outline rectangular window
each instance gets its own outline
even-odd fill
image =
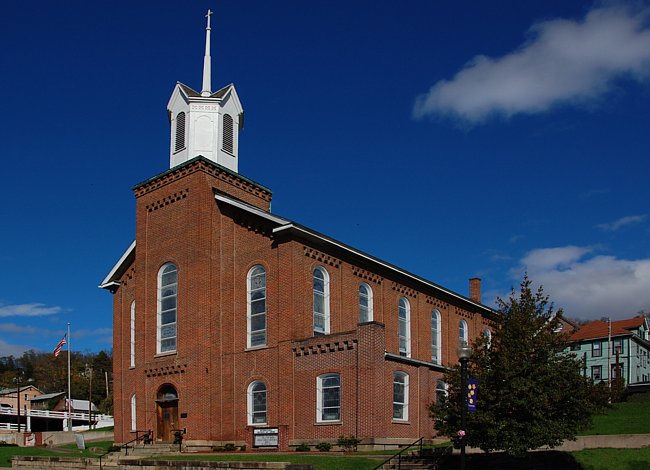
[[[572,343],[570,346],[570,350],[573,351],[579,351],[581,348],[580,344],[576,343]]]
[[[594,341],[592,344],[592,357],[601,357],[602,355],[602,351],[601,347],[602,345],[601,341]]]
[[[393,393],[393,419],[403,421],[408,420],[408,374],[401,372],[394,372]]]
[[[591,376],[593,381],[598,381],[602,380],[602,366],[598,365],[600,366],[592,366],[591,369]]]
[[[341,396],[340,392],[341,386],[339,374],[329,374],[317,377],[317,422],[341,421]]]
[[[623,340],[621,339],[617,339],[613,340],[613,354],[623,354]]]
[[[611,376],[612,380],[616,380],[620,378],[620,377],[624,377],[624,373],[623,364],[621,363],[617,364],[613,363],[615,364],[611,364]]]

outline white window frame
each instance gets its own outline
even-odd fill
[[[359,322],[361,323],[373,321],[374,316],[373,309],[373,292],[371,287],[366,283],[361,283],[359,286]],[[364,310],[366,318],[364,320]],[[363,304],[365,299],[365,305]]]
[[[326,269],[321,266],[317,266],[313,271],[312,276],[313,306],[313,331],[315,335],[320,334],[326,335],[330,333],[330,281],[329,274]],[[318,272],[322,277],[323,291],[317,290],[316,281],[321,279],[316,277]],[[317,303],[316,298],[322,297],[323,312],[317,312],[316,307]],[[318,317],[322,317],[323,328],[322,330],[316,326]]]
[[[157,354],[172,353],[177,351],[178,325],[178,268],[174,263],[168,262],[161,267],[158,274],[158,289],[157,296],[158,300],[157,317]],[[163,300],[162,293],[163,287],[169,289],[173,288],[175,294],[166,296],[165,299],[174,297],[174,309],[168,309],[163,313],[174,312],[174,322],[169,322],[162,325],[162,318],[163,314],[162,307]],[[176,282],[163,286],[162,283],[163,275],[166,269],[173,266],[176,273]],[[165,338],[162,338],[162,331],[163,327],[174,324],[174,336],[169,336]],[[169,340],[173,338],[174,342],[174,349],[163,349],[162,342],[165,340]]]
[[[247,277],[247,348],[263,347],[267,345],[267,305],[266,297],[267,293],[266,284],[266,269],[261,265],[255,265],[249,271]],[[264,328],[259,330],[252,331],[252,321],[254,316],[263,317],[264,323]],[[263,311],[253,314],[253,302],[259,302],[263,301]],[[263,287],[253,287],[253,281],[257,278],[263,276]],[[259,343],[254,344],[253,338],[261,335],[263,336],[263,341]],[[263,297],[254,300],[252,295],[263,292]]]
[[[328,373],[328,374],[324,374],[317,377],[317,422],[321,423],[336,422],[341,422],[341,378],[339,373]],[[338,389],[338,404],[335,406],[330,406],[326,409],[338,409],[338,418],[334,419],[326,419],[324,415],[325,411],[324,404],[324,394],[327,389]],[[332,386],[325,386],[324,383],[329,378],[338,378],[338,385]]]
[[[467,322],[463,319],[461,319],[459,323],[459,344],[463,344],[463,341],[465,344],[469,344],[468,336],[468,326]]]
[[[442,338],[441,331],[441,314],[439,310],[435,309],[431,313],[431,329],[432,341],[431,345],[432,349],[432,362],[436,364],[441,364],[441,350],[442,352],[441,343]]]
[[[134,300],[131,304],[130,319],[130,367],[134,368],[136,364],[135,363],[136,341],[135,335],[136,333],[135,323],[136,305]]]
[[[409,376],[406,372],[400,371],[395,371],[393,374],[393,420],[398,421],[408,421],[409,413]],[[403,401],[397,401],[396,391],[398,387],[402,388]],[[401,409],[401,418],[396,412],[397,408]]]
[[[248,387],[247,398],[248,424],[252,426],[260,426],[268,424],[268,388],[264,382],[258,380],[250,383]],[[254,411],[255,395],[260,393],[264,393],[264,409],[263,413],[264,419],[263,421],[255,422],[255,415],[262,412],[260,411]],[[263,392],[253,390],[258,385],[262,385],[264,388]]]
[[[136,398],[136,394],[131,395],[131,430],[136,432],[137,428],[137,413]]]
[[[401,297],[398,303],[398,344],[399,354],[406,357],[411,357],[411,346],[410,317],[410,304],[407,298]]]

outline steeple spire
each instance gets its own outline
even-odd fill
[[[201,96],[206,97],[212,95],[211,86],[211,66],[210,43],[210,34],[211,30],[210,23],[210,17],[212,16],[212,12],[209,8],[206,17],[207,18],[206,37],[205,51],[203,69],[203,80]]]

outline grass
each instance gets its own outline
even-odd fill
[[[612,409],[607,410],[606,414],[594,416],[591,428],[580,433],[580,435],[600,435],[623,434],[641,434],[650,433],[650,402],[626,402],[614,404]]]
[[[67,450],[63,452],[45,448],[35,447],[0,446],[0,467],[11,467],[11,458],[14,456],[55,456],[82,457],[97,457],[105,453],[108,448],[114,443],[110,441],[91,442],[88,447],[103,449],[100,453],[92,452],[88,448],[82,451],[77,449],[75,444],[69,444],[61,447]]]
[[[647,447],[638,449],[608,449],[604,448],[596,449],[586,449],[572,454],[580,465],[582,470],[607,470],[611,469],[630,470],[647,470],[650,466],[650,448]]]

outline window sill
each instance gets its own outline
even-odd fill
[[[341,425],[343,424],[341,420],[337,420],[339,421],[318,421],[313,424],[316,426],[335,425]]]
[[[268,423],[248,423],[247,427],[268,427]]]
[[[266,343],[265,345],[260,345],[258,346],[248,347],[244,350],[246,351],[254,351],[268,349],[269,347]]]
[[[391,422],[393,424],[410,425],[412,423],[408,420],[403,420],[395,419],[393,418]]]
[[[135,366],[131,366],[130,365],[129,370],[134,370],[135,368]]]
[[[168,356],[177,355],[177,351],[168,351],[170,352],[165,352],[156,354],[155,353],[154,358],[164,357]]]

